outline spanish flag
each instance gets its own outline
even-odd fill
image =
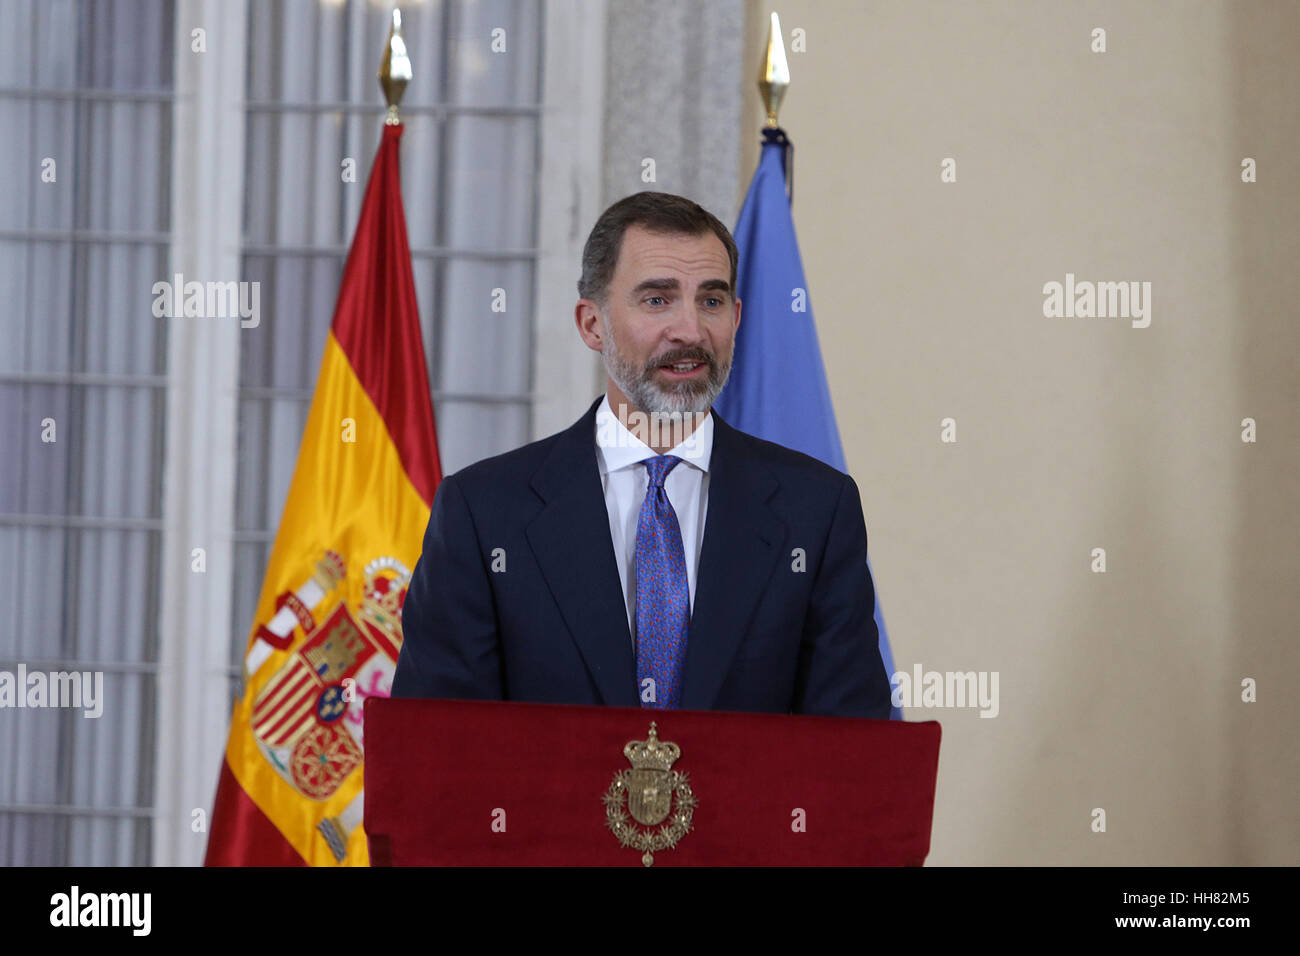
[[[441,474],[400,189],[399,147],[403,126],[385,125],[347,263],[292,481],[269,561],[244,661],[245,690],[235,706],[210,829],[206,865],[368,865],[362,819],[363,703],[368,696],[388,696],[401,644],[401,608]]]

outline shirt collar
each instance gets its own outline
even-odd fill
[[[614,413],[607,392],[595,415],[598,459],[602,475],[637,464],[651,457],[655,457],[657,453],[626,428]],[[683,441],[666,453],[675,457],[705,473],[709,471],[715,422],[710,411],[699,426]]]

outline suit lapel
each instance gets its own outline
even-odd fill
[[[683,709],[712,709],[759,597],[782,551],[788,529],[766,503],[780,484],[774,476],[746,454],[741,435],[714,412],[714,443],[710,466],[707,514],[697,578],[696,599],[689,631],[682,700]]]
[[[636,682],[636,667],[626,608],[611,539],[608,514],[601,486],[595,446],[595,414],[600,398],[577,423],[563,432],[531,483],[546,505],[525,531],[543,575],[606,705],[635,707],[640,705]]]

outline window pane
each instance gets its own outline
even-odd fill
[[[166,324],[151,315],[152,283],[166,274],[169,218],[173,10],[170,0],[6,0],[0,37],[0,161],[34,173],[10,179],[0,198],[0,334],[10,346],[0,351],[0,434],[6,457],[0,488],[0,575],[12,628],[0,628],[0,669],[91,673],[102,671],[103,717],[90,720],[79,707],[12,710],[0,724],[0,864],[146,864],[150,859],[149,814],[152,791],[159,562]]]

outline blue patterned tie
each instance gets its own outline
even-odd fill
[[[636,584],[637,678],[643,706],[655,708],[679,708],[690,611],[688,582],[683,545],[678,521],[663,485],[667,475],[682,460],[674,456],[663,455],[644,460],[648,477],[648,488],[639,516],[636,541]],[[644,700],[646,678],[654,680],[654,701]]]

